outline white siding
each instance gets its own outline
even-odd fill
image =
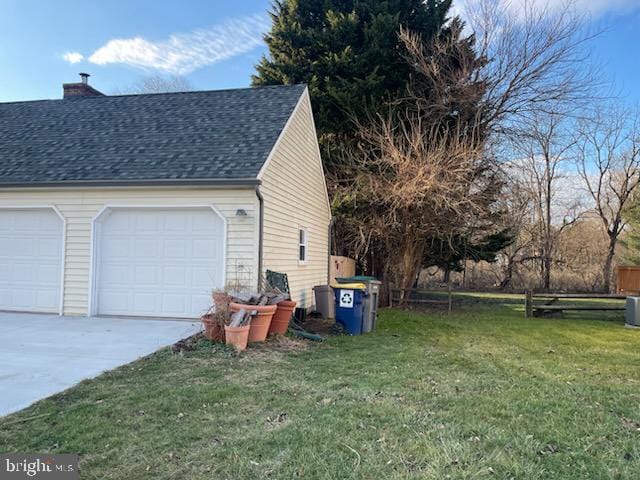
[[[310,308],[314,303],[312,288],[316,285],[326,284],[328,280],[328,231],[330,220],[330,211],[321,160],[317,145],[317,140],[308,93],[305,92],[294,114],[275,149],[261,176],[264,201],[264,237],[263,264],[265,269],[287,273],[293,299],[297,301],[301,307]],[[299,228],[305,228],[308,233],[308,260],[302,265],[298,260],[298,238]]]
[[[226,276],[228,284],[240,283],[252,287],[257,285],[257,235],[258,205],[254,189],[164,188],[127,188],[56,189],[0,190],[0,206],[55,206],[66,219],[66,239],[63,312],[67,315],[87,315],[89,295],[91,221],[105,205],[162,206],[195,205],[213,205],[227,220],[227,268]],[[244,209],[248,216],[236,216],[236,209]]]

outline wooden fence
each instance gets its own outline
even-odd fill
[[[618,294],[636,295],[640,294],[640,266],[620,266],[616,268],[617,274],[616,290]]]
[[[432,305],[446,305],[448,313],[450,314],[452,310],[452,291],[450,287],[445,291],[441,290],[430,290],[414,288],[408,289],[400,289],[391,287],[389,290],[389,307],[392,307],[401,303],[409,304]],[[421,296],[435,295],[439,295],[446,294],[446,299],[444,300],[420,297]],[[418,294],[417,298],[412,294]]]
[[[625,311],[625,305],[603,304],[569,304],[560,302],[564,300],[622,300],[626,299],[626,295],[594,294],[579,294],[557,293],[535,293],[528,290],[525,294],[525,317],[531,317],[554,313],[561,313],[565,311]]]
[[[347,257],[339,256],[330,256],[330,275],[329,282],[330,284],[334,282],[336,277],[350,277],[355,275],[356,271],[356,264],[355,260]]]

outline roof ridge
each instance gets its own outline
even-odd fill
[[[16,104],[23,103],[50,102],[57,102],[62,101],[91,99],[92,100],[110,98],[135,97],[143,97],[169,95],[182,95],[208,93],[222,93],[240,91],[244,90],[248,91],[264,89],[274,89],[300,87],[308,87],[303,83],[297,83],[299,84],[267,85],[244,87],[238,87],[222,89],[206,90],[194,90],[174,92],[140,93],[116,94],[106,94],[101,97],[84,97],[49,99],[17,100],[14,101],[0,102],[0,105]]]

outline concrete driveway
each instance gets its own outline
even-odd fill
[[[65,317],[50,315],[7,313],[0,312],[0,417],[27,407],[36,401],[66,389],[85,379],[94,377],[103,372],[128,363],[198,332],[201,328],[200,323],[185,321],[105,318]]]

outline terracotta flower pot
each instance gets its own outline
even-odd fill
[[[250,305],[230,303],[230,312],[236,312],[243,309],[249,312],[257,311],[257,314],[252,316],[248,341],[253,342],[265,341],[266,339],[273,316],[277,309],[277,305],[265,305],[267,306]]]
[[[287,331],[290,320],[297,304],[295,301],[289,301],[285,300],[277,304],[277,310],[273,317],[269,331],[269,335],[274,334],[279,334],[284,335]]]
[[[223,342],[225,338],[224,330],[218,321],[214,319],[212,315],[208,314],[204,314],[201,318],[203,324],[205,336],[208,340]]]
[[[238,351],[242,351],[246,349],[248,341],[250,326],[232,327],[225,325],[224,329],[225,333],[225,343],[228,345],[233,345]]]

